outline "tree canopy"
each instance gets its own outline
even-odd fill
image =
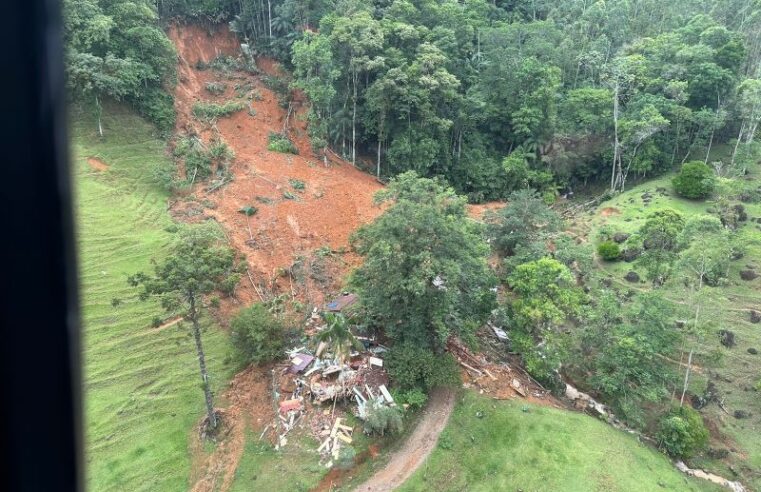
[[[354,273],[351,282],[369,313],[391,338],[438,350],[442,349],[450,335],[469,336],[486,319],[494,305],[496,280],[487,265],[488,246],[482,236],[482,225],[466,216],[465,199],[438,180],[419,177],[415,172],[407,172],[396,177],[377,196],[378,203],[389,202],[387,210],[374,222],[359,229],[353,238],[353,245],[364,258],[364,263]]]

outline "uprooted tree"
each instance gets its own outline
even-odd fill
[[[208,431],[214,431],[218,424],[218,417],[214,410],[213,399],[201,336],[201,320],[207,295],[219,289],[230,279],[238,278],[235,268],[235,254],[222,240],[218,230],[211,226],[196,226],[181,230],[167,257],[159,261],[153,260],[154,272],[150,274],[139,272],[129,277],[128,282],[132,286],[140,289],[138,296],[140,300],[158,299],[163,309],[170,314],[178,314],[191,323],[196,346],[208,418]]]

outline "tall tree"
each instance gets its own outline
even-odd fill
[[[206,296],[218,289],[224,284],[240,278],[235,272],[234,251],[223,243],[219,231],[211,226],[197,226],[182,230],[171,248],[168,257],[162,260],[154,261],[154,273],[139,272],[129,277],[129,284],[139,289],[139,299],[144,300],[152,298],[159,299],[162,307],[167,313],[178,314],[191,323],[193,335],[195,342],[205,400],[209,428],[212,432],[218,426],[218,417],[214,409],[213,399],[202,341],[201,320],[206,304]]]
[[[358,292],[363,306],[388,336],[399,342],[410,342],[419,347],[441,351],[450,335],[470,336],[489,314],[494,305],[495,295],[491,288],[497,284],[487,264],[488,247],[483,238],[481,226],[467,216],[464,199],[438,180],[420,178],[413,171],[396,176],[377,198],[379,202],[390,202],[389,208],[373,223],[362,227],[353,238],[353,245],[364,258],[363,264],[354,272],[351,282]]]

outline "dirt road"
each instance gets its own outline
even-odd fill
[[[455,391],[448,388],[434,390],[431,394],[428,404],[414,431],[400,449],[395,452],[388,464],[384,469],[378,472],[364,483],[355,489],[355,492],[382,492],[394,490],[406,481],[428,457],[438,441],[439,435],[446,426],[455,403]]]

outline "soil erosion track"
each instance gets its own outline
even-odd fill
[[[442,388],[433,391],[430,396],[428,404],[414,431],[398,451],[394,453],[387,466],[378,472],[364,483],[355,489],[355,492],[379,492],[392,491],[404,483],[428,457],[436,445],[439,436],[447,424],[455,404],[455,390],[448,388]]]

